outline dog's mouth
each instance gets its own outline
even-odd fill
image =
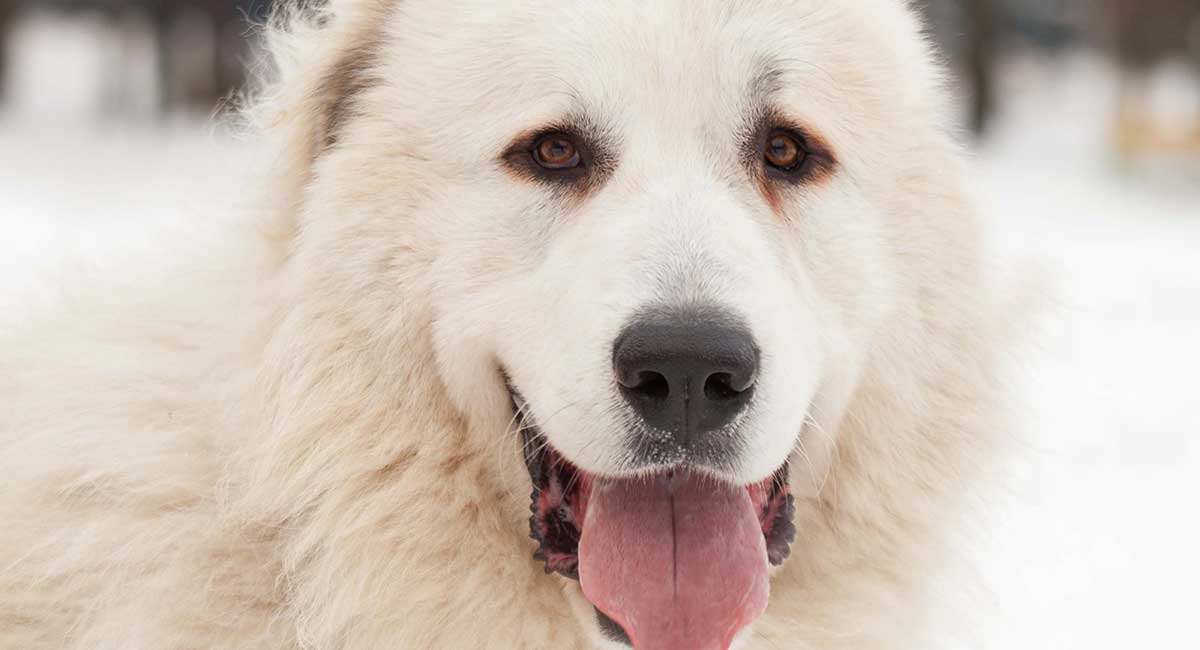
[[[580,581],[584,595],[595,608],[601,628],[610,637],[640,649],[727,649],[737,634],[765,611],[769,589],[769,567],[784,563],[795,535],[793,498],[788,489],[786,464],[765,481],[746,486],[731,486],[685,464],[635,479],[594,476],[573,465],[552,447],[529,416],[523,399],[513,390],[513,400],[521,426],[524,458],[532,483],[530,530],[538,546],[534,558],[545,562],[545,571]]]

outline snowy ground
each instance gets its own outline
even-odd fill
[[[1111,71],[1082,59],[1059,67],[1013,75],[1013,102],[976,160],[982,202],[992,214],[1001,267],[1042,266],[1053,296],[1035,348],[1014,376],[1023,398],[1015,439],[1020,450],[1007,493],[992,504],[992,524],[972,561],[989,586],[1004,622],[968,647],[989,649],[1084,650],[1200,647],[1200,632],[1195,631],[1200,575],[1200,359],[1200,181],[1163,174],[1142,177],[1122,169],[1107,150]],[[215,213],[261,163],[248,147],[190,122],[119,126],[29,110],[0,116],[0,317],[18,299],[46,299],[33,274],[81,259],[100,268],[112,268],[125,253],[151,246],[148,233],[167,223],[195,222]]]
[[[1109,140],[1111,75],[1093,61],[1077,60],[1040,74],[1048,76],[1017,99],[978,159],[983,195],[990,201],[997,241],[1011,263],[1027,256],[1046,266],[1053,297],[1033,358],[1017,376],[1024,398],[1022,456],[1013,481],[1013,500],[998,512],[981,564],[1008,619],[993,648],[1085,649],[1200,648],[1195,618],[1200,571],[1200,251],[1200,179],[1158,173],[1143,176],[1122,167],[1105,145]]]

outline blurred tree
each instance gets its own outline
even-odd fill
[[[953,70],[961,79],[968,93],[966,100],[968,104],[967,124],[975,134],[981,134],[986,128],[995,107],[994,80],[998,23],[996,0],[922,0],[919,5],[926,15],[930,32],[946,56]]]
[[[5,36],[9,33],[12,21],[15,15],[15,4],[9,0],[0,0],[0,102],[4,101],[6,97],[8,67],[9,63],[8,40]]]
[[[965,18],[967,38],[966,57],[966,68],[971,90],[971,101],[969,117],[969,125],[975,133],[980,134],[985,130],[989,119],[995,108],[995,40],[996,29],[994,8],[992,0],[969,0],[966,4]]]
[[[68,12],[91,11],[105,16],[115,25],[120,17],[134,13],[147,17],[152,26],[163,109],[193,104],[211,104],[243,83],[245,76],[244,64],[250,45],[250,23],[265,21],[274,0],[0,0],[0,100],[4,93],[8,35],[20,12],[31,10]],[[177,31],[190,17],[189,27],[203,29],[212,45],[203,80],[182,72],[181,61],[198,53],[186,51],[188,39],[180,39]]]
[[[1200,0],[1109,0],[1106,4],[1108,28],[1114,50],[1124,69],[1120,76],[1116,134],[1118,149],[1127,163],[1150,157],[1181,157],[1195,161],[1200,154],[1200,107],[1188,99],[1186,89],[1188,68],[1178,62],[1190,62],[1193,88],[1200,80],[1195,72],[1200,70]]]
[[[1200,0],[1110,0],[1110,17],[1115,38],[1118,56],[1127,65],[1144,69],[1172,55],[1190,59],[1195,63],[1200,63],[1200,28]]]

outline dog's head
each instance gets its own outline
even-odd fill
[[[298,246],[351,291],[360,287],[356,316],[427,318],[440,382],[473,429],[522,456],[531,479],[534,536],[549,570],[580,580],[581,593],[600,615],[584,624],[644,648],[726,648],[767,606],[771,566],[785,562],[792,539],[790,484],[819,485],[838,424],[876,336],[918,291],[913,246],[931,226],[915,222],[905,187],[924,178],[916,165],[942,160],[936,82],[912,17],[897,1],[606,2],[380,0],[358,19],[358,35],[319,83],[328,100],[312,141],[314,162]]]

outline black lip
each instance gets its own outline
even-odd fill
[[[581,524],[575,520],[574,512],[579,494],[578,471],[552,448],[533,422],[524,413],[522,407],[526,402],[509,382],[510,394],[519,423],[524,461],[530,476],[532,488],[530,496],[530,538],[539,544],[533,555],[534,559],[545,563],[545,573],[556,573],[573,580],[578,580],[578,547],[581,536]]]
[[[788,491],[789,475],[789,468],[786,463],[772,478],[771,491],[767,499],[768,504],[779,500],[779,509],[775,516],[768,532],[764,533],[769,561],[772,566],[781,566],[789,556],[797,533],[794,520],[795,514],[795,497]]]
[[[627,633],[621,625],[606,615],[600,609],[594,608],[596,615],[598,624],[603,634],[609,639],[615,642],[626,644],[632,647],[632,642]]]

